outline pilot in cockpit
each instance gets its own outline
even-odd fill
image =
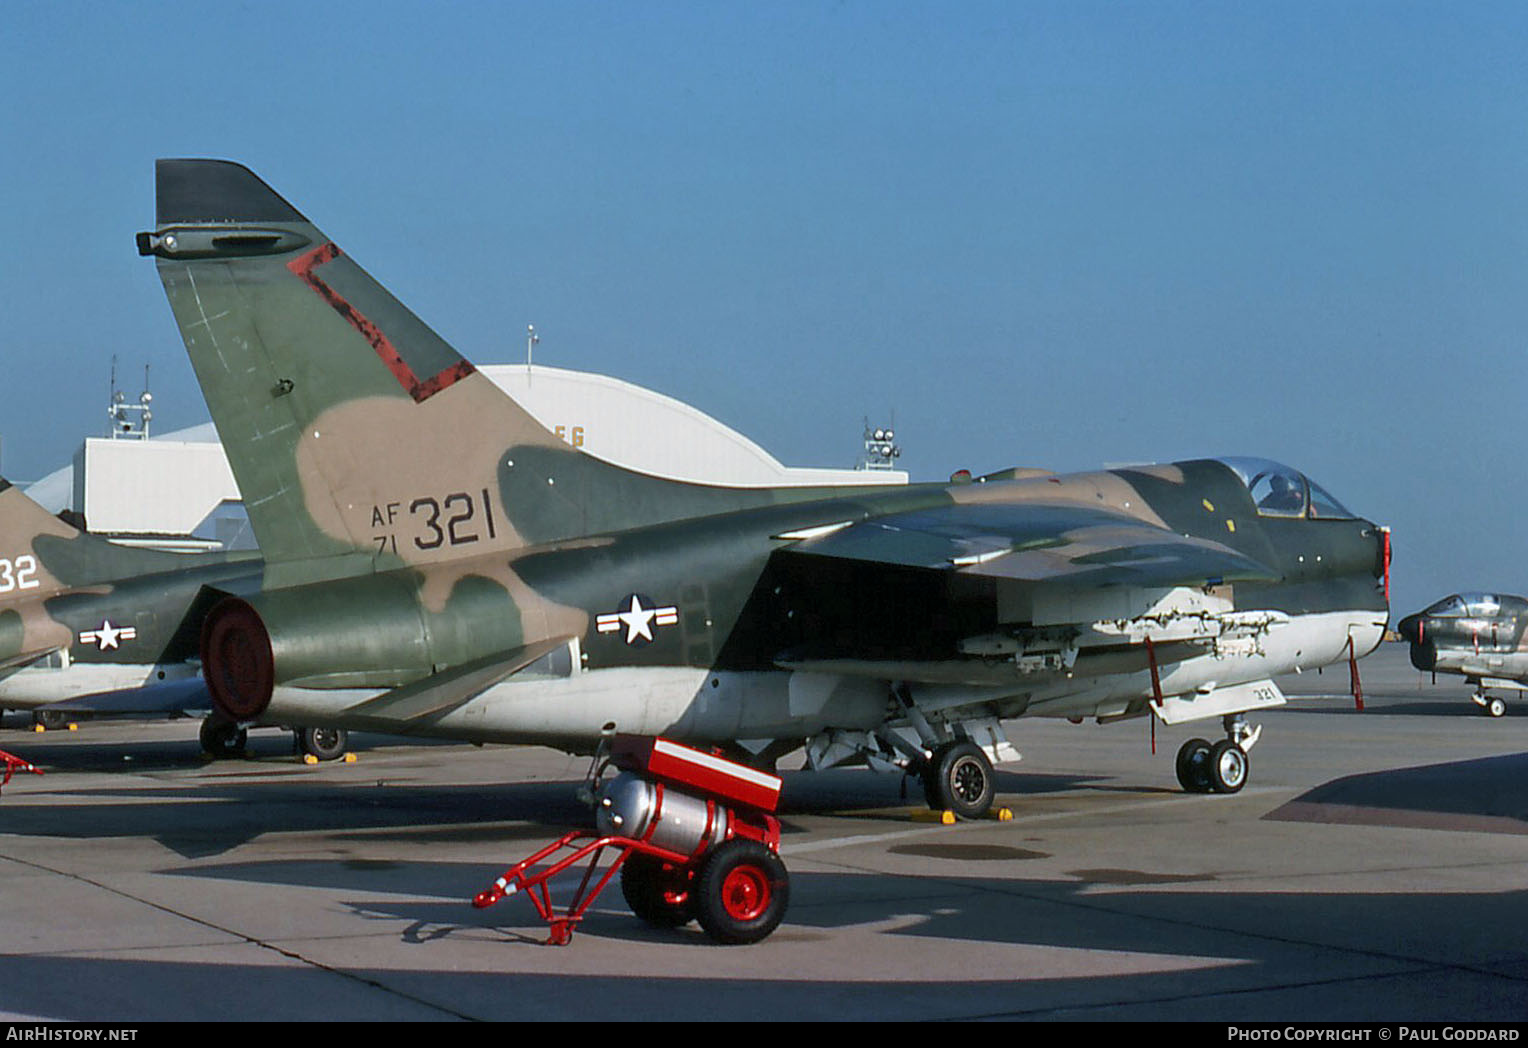
[[[1304,495],[1291,477],[1281,473],[1275,473],[1270,478],[1270,492],[1258,502],[1258,509],[1280,514],[1299,513],[1304,509]]]

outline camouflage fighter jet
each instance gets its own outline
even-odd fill
[[[201,647],[215,706],[233,723],[298,722],[481,741],[538,743],[589,753],[605,731],[661,735],[718,747],[764,766],[801,747],[810,768],[856,763],[920,775],[932,807],[980,817],[993,803],[993,762],[1017,758],[999,721],[1021,716],[1222,720],[1223,740],[1192,739],[1178,756],[1178,777],[1187,790],[1236,791],[1248,778],[1247,750],[1258,737],[1245,715],[1284,702],[1273,676],[1364,655],[1378,644],[1387,621],[1385,536],[1294,470],[1256,459],[1213,459],[1063,476],[1018,470],[960,483],[868,488],[726,488],[641,475],[588,456],[548,432],[248,169],[222,160],[159,160],[156,229],[137,238],[156,265],[267,560],[262,593],[231,595],[208,613]]]
[[[0,477],[0,709],[30,710],[38,726],[57,727],[80,715],[169,715],[210,711],[210,697],[199,675],[199,644],[203,614],[229,592],[259,592],[261,564],[253,554],[179,554],[126,547],[78,530],[52,515]],[[343,732],[325,728],[294,728],[297,749],[320,760],[342,756],[348,741]],[[203,746],[217,757],[241,752],[245,737],[222,717],[208,717],[200,734]]]
[[[198,599],[206,585],[225,591],[253,574],[247,588],[258,589],[258,565],[241,556],[184,555],[126,547],[80,531],[50,514],[9,483],[0,478],[0,708],[38,711],[40,723],[51,725],[89,705],[88,698],[119,693],[123,713],[182,708],[182,698],[163,691],[136,703],[129,697],[145,686],[196,679],[201,613],[209,606],[211,593]]]
[[[1489,694],[1490,687],[1521,693],[1528,688],[1528,600],[1519,596],[1469,592],[1449,596],[1401,620],[1396,629],[1409,644],[1411,663],[1420,670],[1461,675],[1475,688],[1471,699],[1491,717],[1502,717],[1507,710],[1504,697]]]

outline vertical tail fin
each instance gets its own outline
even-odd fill
[[[731,489],[685,483],[633,473],[572,450],[483,375],[247,168],[224,160],[160,160],[157,164],[157,230],[138,235],[139,253],[153,257],[241,491],[271,579],[333,577],[402,564],[417,564],[772,502],[824,497],[819,489]]]
[[[76,529],[51,514],[4,478],[0,478],[0,605],[14,600],[44,596],[61,590],[164,569],[186,563],[178,554],[124,547]]]
[[[160,160],[157,164],[157,231],[138,235],[140,254],[152,254],[268,564],[302,564],[304,572],[331,575],[370,570],[372,562],[420,562],[522,541],[499,503],[498,480],[503,450],[520,446],[555,448],[559,442],[247,168],[221,160]]]

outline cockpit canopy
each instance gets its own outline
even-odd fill
[[[1218,460],[1235,472],[1246,486],[1260,516],[1270,517],[1350,520],[1358,518],[1322,488],[1298,471],[1270,460],[1250,457],[1226,457]]]
[[[1429,617],[1444,618],[1467,618],[1490,619],[1498,617],[1504,608],[1510,612],[1518,612],[1528,608],[1528,602],[1521,597],[1480,592],[1466,592],[1447,597],[1428,607],[1422,614]]]

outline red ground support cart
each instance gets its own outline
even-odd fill
[[[0,764],[3,764],[3,778],[0,778],[0,788],[9,783],[14,773],[19,771],[42,775],[43,771],[21,758],[4,751],[0,751]]]
[[[510,869],[472,901],[482,909],[513,893],[525,892],[551,929],[549,944],[565,945],[590,905],[618,872],[627,904],[638,917],[657,927],[679,927],[696,918],[711,939],[728,944],[754,943],[768,936],[781,922],[788,904],[789,875],[778,855],[779,821],[773,816],[782,783],[777,776],[660,737],[614,735],[608,761],[622,772],[601,786],[596,800],[596,831],[573,831]],[[584,861],[588,863],[574,897],[560,910],[552,903],[548,881]],[[607,849],[616,855],[608,867],[599,867]]]

